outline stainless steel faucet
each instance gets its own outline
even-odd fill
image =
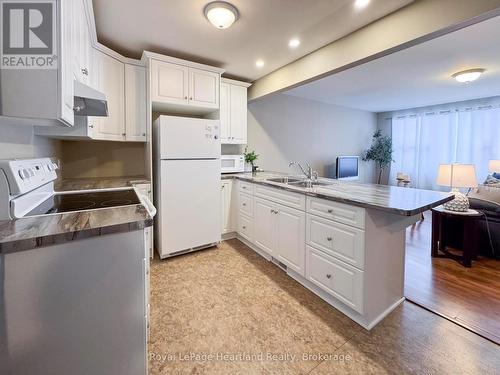
[[[300,163],[291,161],[289,164],[289,167],[292,167],[294,165],[298,166],[303,174],[310,180],[317,180],[318,178],[318,172],[312,169],[312,168],[309,163],[306,162],[307,167],[307,171],[304,169]]]

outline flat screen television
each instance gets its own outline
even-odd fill
[[[359,180],[359,156],[338,156],[336,164],[336,171],[337,179],[342,180]]]

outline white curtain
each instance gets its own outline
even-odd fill
[[[476,169],[478,183],[483,183],[488,173],[488,161],[492,159],[500,159],[500,106],[489,106],[485,108],[473,108],[450,110],[440,112],[420,113],[392,117],[392,133],[394,153],[393,158],[395,162],[391,165],[390,184],[396,184],[396,176],[398,172],[410,175],[412,187],[436,190],[450,190],[436,185],[437,172],[439,164],[459,163],[474,164]]]

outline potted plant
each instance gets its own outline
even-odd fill
[[[383,171],[388,167],[393,160],[392,157],[393,152],[392,143],[392,138],[388,136],[382,134],[381,130],[378,130],[374,133],[371,147],[367,150],[362,158],[363,161],[375,161],[379,169],[378,178],[377,183],[380,184]]]
[[[255,151],[248,152],[248,147],[245,147],[244,155],[246,163],[251,165],[252,167],[252,172],[255,172],[258,167],[254,164],[258,157],[258,154],[255,153]]]

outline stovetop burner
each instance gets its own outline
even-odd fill
[[[140,200],[138,199],[137,195],[133,189],[125,189],[121,190],[111,190],[91,192],[81,193],[69,193],[55,194],[24,216],[30,216],[59,213],[79,211],[102,208],[116,207],[130,205],[140,204]]]

